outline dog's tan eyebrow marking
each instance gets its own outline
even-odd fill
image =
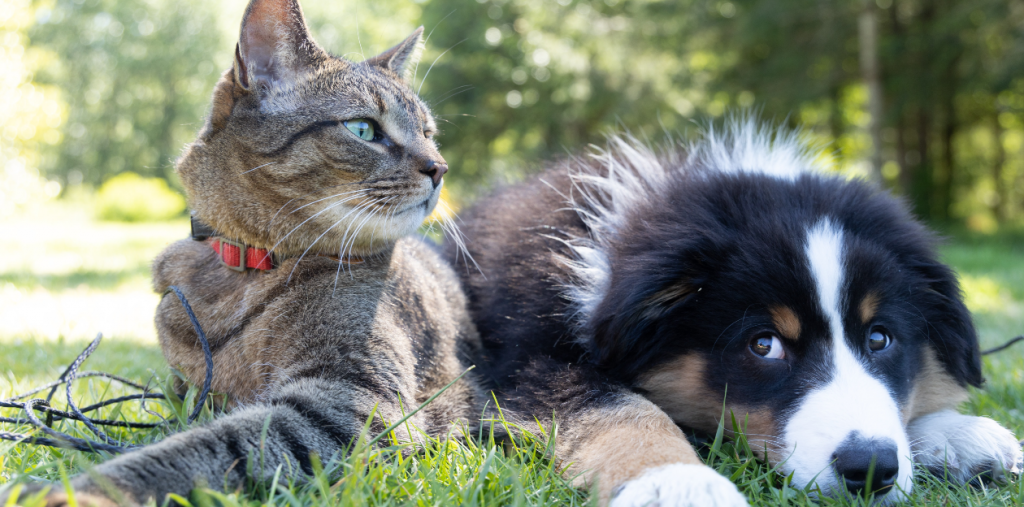
[[[869,292],[860,303],[859,308],[862,324],[868,324],[874,317],[878,307],[879,299],[875,292]]]
[[[670,303],[684,298],[692,293],[696,292],[697,288],[685,282],[681,281],[668,286],[657,292],[649,298],[649,302],[655,305],[661,305]]]
[[[770,309],[773,322],[776,328],[784,337],[794,341],[798,340],[801,330],[801,324],[799,319],[793,310],[786,306],[777,306]]]

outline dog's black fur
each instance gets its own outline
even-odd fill
[[[857,239],[851,250],[853,279],[847,292],[856,300],[873,289],[882,291],[881,299],[893,304],[884,310],[894,335],[930,343],[950,375],[962,385],[980,386],[983,382],[976,335],[954,272],[937,259],[935,237],[910,215],[903,203],[864,181],[807,173],[793,183],[760,174],[726,174],[702,171],[676,173],[669,190],[650,195],[651,200],[632,212],[631,225],[613,242],[611,287],[589,325],[576,326],[564,289],[573,276],[564,260],[574,256],[566,241],[590,235],[586,225],[566,199],[574,191],[569,172],[581,170],[566,162],[516,186],[501,189],[462,214],[467,244],[479,271],[458,255],[462,277],[471,300],[471,309],[485,345],[482,369],[496,390],[527,403],[522,393],[550,376],[551,388],[570,389],[582,382],[637,387],[638,378],[655,367],[694,349],[713,353],[723,358],[707,380],[718,387],[730,380],[730,396],[757,403],[789,393],[771,369],[758,371],[730,357],[746,351],[747,338],[772,325],[766,310],[771,303],[787,304],[800,315],[816,315],[811,284],[799,254],[803,247],[803,230],[821,216],[830,215]],[[917,369],[919,358],[907,352],[878,365],[892,388],[906,396],[909,385],[894,378]],[[705,289],[652,308],[648,303],[653,295],[681,283]],[[786,374],[804,383],[829,373],[795,365]],[[541,416],[550,406],[550,392],[534,400]],[[825,322],[806,322],[809,333],[823,334]],[[797,355],[820,354],[812,344],[803,343]],[[734,321],[745,314],[742,326]],[[567,378],[564,372],[580,370]]]
[[[597,410],[614,410],[636,395],[657,401],[667,394],[647,392],[647,380],[682,358],[695,358],[701,371],[673,373],[700,376],[686,385],[717,402],[673,418],[677,425],[714,432],[724,400],[739,420],[756,412],[777,433],[764,436],[769,446],[798,408],[805,394],[832,381],[830,325],[820,306],[806,251],[809,230],[824,219],[841,229],[844,277],[842,325],[848,345],[870,376],[882,383],[903,412],[903,426],[912,415],[915,389],[944,377],[958,387],[948,402],[955,405],[965,387],[983,384],[977,337],[954,272],[937,259],[935,236],[910,215],[906,205],[871,183],[799,168],[789,177],[762,173],[757,167],[721,168],[714,157],[691,156],[684,148],[672,147],[658,154],[616,140],[622,146],[590,159],[566,160],[518,185],[498,190],[462,215],[467,246],[479,269],[451,250],[470,300],[470,309],[484,344],[481,370],[507,411],[532,419],[556,418],[573,440],[562,453],[573,459],[573,446],[584,445],[589,430],[573,426]],[[786,358],[771,361],[750,352],[752,339],[779,335],[772,308],[787,308],[799,319],[799,335],[785,340]],[[601,251],[607,263],[598,304],[582,304],[575,293],[588,282],[580,280],[581,245]],[[631,200],[616,202],[608,183],[610,169],[641,176]],[[874,353],[866,345],[873,331],[893,337],[893,346]],[[859,301],[876,301],[868,321],[860,321]],[[942,373],[924,378],[928,357],[937,358]],[[592,230],[610,212],[617,217],[616,227]],[[663,171],[662,176],[644,182],[643,171]]]

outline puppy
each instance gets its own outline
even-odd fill
[[[937,259],[934,236],[909,213],[904,203],[874,185],[822,171],[792,133],[774,131],[743,118],[689,146],[668,146],[658,152],[627,138],[612,138],[607,148],[558,164],[532,179],[482,200],[464,215],[466,243],[480,270],[455,256],[484,345],[483,370],[505,411],[526,421],[554,419],[558,425],[556,453],[580,485],[598,484],[602,505],[745,505],[735,486],[702,463],[679,427],[714,433],[724,411],[727,432],[745,431],[752,446],[798,485],[828,495],[872,491],[887,504],[898,500],[913,489],[914,461],[961,484],[984,472],[1019,472],[1022,454],[1014,435],[990,419],[959,414],[955,408],[967,398],[967,387],[983,384],[977,338],[954,272]],[[733,429],[731,414],[743,427]]]

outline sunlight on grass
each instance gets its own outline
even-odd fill
[[[976,276],[965,274],[960,276],[960,281],[965,297],[965,302],[972,313],[1003,313],[1021,315],[1021,306],[1019,301],[1014,300],[1008,288],[991,277],[987,276]]]
[[[4,256],[0,257],[0,342],[16,339],[29,340],[88,340],[101,331],[106,336],[155,344],[153,314],[160,297],[151,289],[149,265],[155,255],[173,241],[187,237],[188,221],[135,224],[106,223],[93,221],[87,214],[67,206],[54,205],[28,216],[0,222],[0,234],[7,243]]]

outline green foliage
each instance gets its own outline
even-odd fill
[[[156,221],[169,219],[181,215],[185,208],[185,200],[181,195],[170,188],[165,180],[157,178],[144,178],[133,172],[124,172],[110,179],[101,186],[96,196],[96,210],[98,218],[105,220],[129,222]]]
[[[735,0],[718,4],[731,6],[730,16],[716,17],[712,30],[716,51],[733,56],[734,63],[715,84],[726,93],[749,91],[772,116],[792,114],[795,121],[815,129],[825,141],[834,141],[840,159],[864,159],[869,148],[865,130],[867,122],[858,17],[867,8],[878,24],[877,55],[880,64],[883,101],[882,158],[890,167],[882,173],[891,187],[908,196],[918,215],[939,222],[983,216],[1004,220],[1024,214],[1019,204],[1024,193],[1024,159],[1019,152],[1024,98],[1024,54],[1017,50],[1024,41],[1024,34],[1019,29],[1024,12],[1006,0],[884,0],[845,2]]]
[[[612,131],[625,129],[654,141],[670,136],[684,136],[731,110],[754,107],[767,119],[804,126],[843,170],[860,171],[872,152],[858,21],[866,8],[878,23],[877,50],[883,99],[881,160],[886,185],[907,196],[918,214],[930,220],[965,222],[978,231],[1024,219],[1024,94],[1023,10],[1007,0],[863,0],[852,2],[805,0],[686,0],[675,2],[640,0],[387,0],[374,2],[305,0],[303,6],[315,38],[334,52],[357,62],[398,42],[421,22],[430,36],[414,85],[434,108],[443,128],[442,151],[453,169],[446,179],[456,198],[465,198],[496,181],[515,179],[537,169],[541,160],[576,152]],[[95,185],[126,169],[148,176],[169,177],[172,159],[200,126],[209,94],[221,70],[227,68],[245,0],[232,0],[227,9],[202,0],[35,0],[36,24],[29,30],[31,50],[46,49],[34,82],[60,87],[69,112],[56,145],[43,149],[42,171],[73,186],[79,182]]]
[[[115,0],[55,0],[39,3],[36,12],[36,24],[29,31],[31,45],[50,51],[55,58],[36,73],[35,81],[59,86],[69,107],[68,117],[62,128],[62,141],[51,151],[46,153],[42,164],[44,172],[62,177],[71,184],[84,183],[97,185],[112,175],[128,170],[148,176],[169,177],[172,173],[172,160],[186,142],[190,142],[199,128],[214,83],[221,70],[230,64],[230,54],[219,54],[220,33],[215,27],[215,3],[199,0],[142,0],[127,2]]]
[[[858,19],[866,7],[879,24],[877,43],[882,87],[881,154],[886,185],[907,196],[919,216],[935,221],[964,221],[977,230],[991,229],[995,223],[1024,219],[1024,78],[1023,32],[1018,29],[1024,12],[1006,0],[882,0],[851,2],[822,2],[814,0],[742,0],[659,2],[640,0],[479,0],[476,4],[450,0],[433,0],[424,6],[423,23],[435,32],[428,46],[428,59],[447,51],[425,82],[424,94],[448,126],[443,153],[454,168],[449,179],[468,187],[494,179],[516,178],[541,159],[578,151],[583,144],[599,141],[604,133],[625,128],[657,140],[664,129],[674,134],[696,119],[698,126],[730,109],[756,107],[764,117],[805,127],[842,169],[860,173],[871,151]]]
[[[684,129],[688,118],[713,110],[720,115],[723,108],[702,90],[702,84],[721,62],[713,56],[697,61],[690,57],[692,45],[686,37],[698,31],[705,16],[697,1],[663,2],[560,0],[484,0],[473,3],[451,0],[433,0],[424,7],[423,22],[432,34],[428,42],[428,54],[420,68],[424,96],[441,121],[443,153],[453,168],[450,180],[464,188],[494,180],[515,179],[532,170],[531,163],[577,150],[588,143],[601,141],[605,134],[624,128],[662,138],[662,130]]]

